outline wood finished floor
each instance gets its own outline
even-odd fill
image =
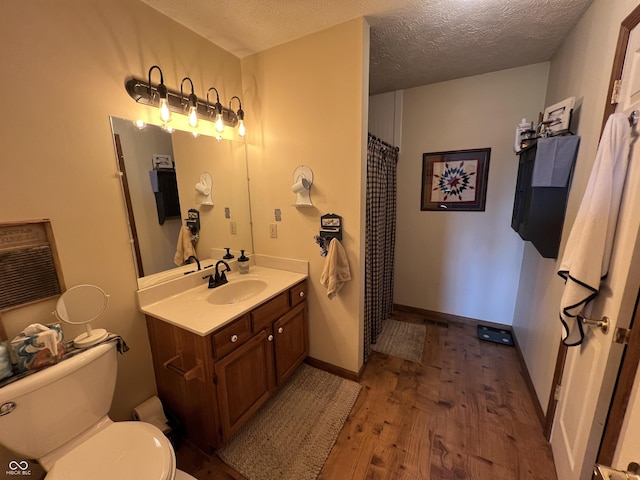
[[[484,480],[557,480],[550,447],[543,436],[542,429],[522,373],[516,350],[512,347],[478,340],[475,326],[453,323],[446,327],[424,321],[427,330],[422,364],[372,352],[360,382],[363,388],[319,476],[318,480],[376,480],[380,479],[433,480],[463,479]],[[242,476],[228,467],[215,456],[207,460],[184,446],[177,452],[178,466],[200,480],[244,480]],[[416,315],[396,312],[393,317],[397,320],[422,323],[424,318]]]

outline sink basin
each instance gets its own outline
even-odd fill
[[[208,302],[215,305],[235,304],[247,300],[263,291],[267,285],[265,281],[257,279],[248,279],[244,280],[237,280],[214,289],[207,298]]]

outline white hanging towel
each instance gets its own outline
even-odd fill
[[[327,288],[327,294],[329,299],[339,292],[345,282],[351,280],[350,270],[346,253],[339,240],[334,237],[330,243],[323,270],[321,274],[320,281],[321,285]]]
[[[558,274],[566,280],[560,306],[560,319],[564,329],[562,337],[563,343],[568,346],[576,346],[583,342],[584,336],[582,324],[577,321],[577,316],[588,302],[598,294],[601,281],[608,273],[614,237],[624,182],[628,163],[630,128],[628,117],[620,113],[610,115],[604,128],[590,177],[579,209],[568,239]]]

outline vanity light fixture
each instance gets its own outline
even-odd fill
[[[219,132],[223,132],[224,126],[222,116],[223,108],[219,98],[219,93],[215,87],[211,87],[207,92],[207,111],[211,111],[210,115],[213,116],[215,112],[215,119],[214,121],[216,130]],[[209,94],[212,89],[216,92],[216,102],[212,109],[210,107],[209,98]]]
[[[245,136],[246,132],[244,124],[244,112],[242,108],[242,104],[240,98],[237,96],[233,96],[229,103],[229,109],[232,110],[232,102],[234,98],[238,100],[239,107],[236,114],[238,119],[238,132],[241,137]]]
[[[153,70],[156,69],[160,72],[160,84],[156,88],[156,92],[159,98],[159,103],[160,117],[163,123],[168,123],[171,119],[171,112],[169,108],[168,95],[168,91],[166,87],[163,82],[163,75],[162,71],[159,66],[155,65],[149,69],[148,76],[148,88],[150,97],[153,99],[153,93],[151,83],[151,75]]]
[[[168,132],[172,130],[167,124],[171,119],[171,113],[188,114],[191,127],[197,126],[198,119],[216,122],[215,128],[219,138],[226,125],[234,129],[240,123],[239,115],[244,119],[244,113],[241,108],[236,112],[224,106],[221,102],[217,89],[211,87],[207,93],[207,101],[200,100],[196,97],[192,80],[188,76],[182,80],[180,90],[173,90],[165,86],[162,72],[159,66],[153,65],[149,70],[148,77],[143,79],[132,77],[126,79],[125,86],[127,93],[138,103],[159,108],[163,126]],[[156,85],[151,83],[151,76],[156,68],[160,75],[160,83]],[[216,102],[210,105],[208,97],[211,90],[216,92]],[[191,86],[191,91],[185,98],[184,84],[187,79]],[[244,132],[244,127],[239,130]]]
[[[184,80],[188,80],[191,86],[191,92],[188,97],[184,106],[185,110],[188,110],[189,125],[194,128],[198,126],[198,118],[197,107],[198,101],[197,97],[194,92],[194,88],[192,80],[188,77],[182,78],[180,90],[181,96],[184,100],[183,89]]]

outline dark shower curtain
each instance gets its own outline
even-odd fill
[[[393,306],[394,257],[396,215],[396,168],[398,157],[398,148],[384,142],[369,133],[368,140],[367,163],[365,256],[364,362],[368,359],[371,344],[376,342],[382,327],[382,321],[390,316]]]

